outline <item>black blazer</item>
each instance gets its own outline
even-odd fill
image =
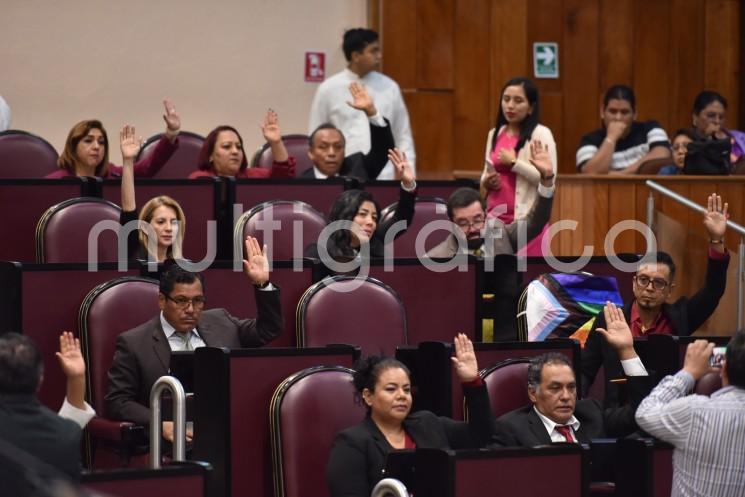
[[[374,487],[382,478],[387,454],[394,450],[371,418],[367,416],[361,423],[339,433],[334,442],[326,469],[326,477],[331,497],[369,497]],[[418,448],[461,449],[482,447],[489,443],[492,432],[492,415],[487,392],[485,386],[464,388],[469,407],[471,418],[468,423],[456,421],[445,417],[439,417],[428,411],[421,411],[410,414],[404,421],[404,428]]]
[[[171,349],[160,322],[159,315],[149,321],[118,336],[113,362],[108,375],[108,385],[105,399],[107,416],[148,426],[150,418],[149,401],[150,390],[159,377],[169,373]],[[212,309],[203,312],[197,328],[200,336],[207,346],[233,348],[262,346],[279,336],[283,328],[279,290],[269,291],[256,290],[257,318],[241,320],[231,315],[224,309]]]
[[[689,336],[694,332],[709,318],[716,308],[726,288],[726,278],[729,259],[717,260],[709,258],[704,286],[692,297],[681,297],[674,304],[662,304],[661,313],[670,321],[674,335]],[[611,379],[623,377],[623,372],[617,352],[607,342],[600,333],[596,332],[596,328],[605,328],[606,324],[603,312],[599,312],[596,318],[593,329],[590,333],[581,354],[581,385],[583,397],[587,395],[598,371],[602,364],[605,375],[605,394],[604,405],[609,408],[619,405],[619,388],[616,384],[610,383]],[[630,321],[631,306],[633,302],[625,305],[623,311],[627,321]]]
[[[627,377],[632,400],[631,405],[615,408],[603,409],[598,401],[594,399],[587,399],[579,400],[576,405],[574,415],[580,423],[580,427],[576,434],[578,441],[582,443],[589,443],[592,438],[615,438],[629,435],[638,430],[634,415],[639,404],[649,392],[651,386],[648,376]],[[505,447],[514,446],[531,447],[553,443],[543,423],[536,413],[532,404],[524,407],[503,415],[497,420],[494,437],[495,445]]]
[[[0,395],[0,438],[59,471],[60,475],[76,482],[80,479],[81,465],[81,429],[75,422],[62,418],[52,411],[40,404],[35,395]]]
[[[375,180],[388,162],[387,154],[389,149],[393,149],[395,145],[391,129],[390,122],[384,118],[386,122],[387,126],[375,126],[371,122],[369,126],[370,130],[371,148],[367,155],[360,152],[345,157],[338,174],[340,176],[355,178],[361,181]],[[300,177],[307,178],[315,178],[314,168],[312,167],[302,173]]]

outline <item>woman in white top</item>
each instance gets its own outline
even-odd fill
[[[557,167],[556,145],[551,131],[539,123],[539,112],[538,91],[532,80],[520,77],[509,80],[502,89],[500,107],[495,128],[488,133],[485,156],[485,164],[481,179],[482,191],[486,198],[488,216],[498,218],[507,224],[526,217],[537,198],[537,187],[541,179],[539,173],[530,163],[531,154],[530,143],[535,142],[547,147],[552,162],[555,176]],[[519,251],[519,255],[542,256],[541,240],[548,228],[547,224],[543,231]]]

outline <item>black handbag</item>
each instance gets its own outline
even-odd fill
[[[730,163],[731,143],[729,139],[726,139],[698,140],[688,143],[687,148],[687,152],[684,164],[683,173],[693,175],[730,175]]]

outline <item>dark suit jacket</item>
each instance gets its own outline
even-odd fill
[[[393,149],[395,145],[391,129],[390,122],[384,118],[388,126],[376,126],[371,123],[369,126],[370,130],[371,148],[367,155],[360,152],[347,156],[342,163],[338,175],[355,178],[361,181],[375,180],[388,162],[387,154],[389,149]],[[306,178],[315,178],[314,168],[310,168],[302,173],[301,177]]]
[[[632,398],[632,404],[616,408],[603,409],[598,401],[594,399],[585,399],[577,401],[574,414],[580,423],[580,429],[575,433],[579,442],[586,443],[595,438],[615,438],[629,435],[638,430],[634,416],[636,409],[643,398],[649,393],[651,385],[647,376],[641,377],[628,377],[628,383]],[[501,416],[497,421],[494,438],[497,446],[514,446],[531,447],[553,443],[544,425],[531,404]]]
[[[0,438],[54,468],[67,478],[76,482],[80,479],[81,465],[81,429],[75,422],[62,418],[52,411],[40,404],[34,395],[7,395],[0,395]]]
[[[716,308],[725,290],[729,259],[717,260],[709,258],[704,286],[692,297],[682,297],[672,304],[663,304],[661,312],[671,323],[673,334],[680,336],[689,336],[694,332],[709,318]],[[607,328],[603,312],[600,312],[596,318],[593,329],[590,333],[581,354],[581,385],[583,396],[587,395],[598,371],[602,364],[605,375],[605,393],[604,406],[611,407],[619,405],[619,387],[609,380],[622,377],[623,373],[617,353],[595,329],[600,328]],[[631,302],[623,306],[623,311],[627,321],[630,322]]]
[[[372,419],[368,415],[361,423],[339,433],[334,442],[326,469],[326,477],[331,497],[369,497],[374,486],[381,479],[387,454],[394,450]],[[493,418],[485,386],[464,388],[468,402],[471,418],[468,423],[456,421],[445,417],[439,417],[428,411],[420,411],[409,415],[404,421],[404,429],[414,441],[418,448],[458,449],[482,447],[489,443]]]
[[[150,390],[159,377],[169,373],[171,350],[158,316],[149,321],[117,337],[115,356],[110,370],[107,393],[105,398],[107,415],[111,418],[130,421],[147,426],[150,419],[149,400]],[[203,312],[197,329],[200,336],[207,346],[233,348],[262,346],[279,336],[283,326],[279,295],[279,290],[269,291],[256,290],[257,319],[239,319],[231,315],[224,309],[211,309]]]

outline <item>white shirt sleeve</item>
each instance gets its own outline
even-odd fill
[[[693,413],[696,409],[696,404],[707,397],[693,395],[687,396],[695,384],[693,377],[688,373],[681,370],[676,375],[665,377],[640,404],[635,415],[638,425],[646,432],[658,438],[674,445],[678,445],[684,442],[689,433]]]
[[[4,131],[10,129],[11,125],[11,110],[4,99],[0,95],[0,131]]]
[[[82,428],[84,428],[92,418],[96,416],[95,410],[85,401],[85,409],[79,409],[68,402],[67,398],[65,398],[63,404],[58,413],[60,417],[71,420],[78,424]]]
[[[641,360],[638,356],[631,359],[623,360],[620,361],[623,369],[626,376],[648,376],[648,373]]]

